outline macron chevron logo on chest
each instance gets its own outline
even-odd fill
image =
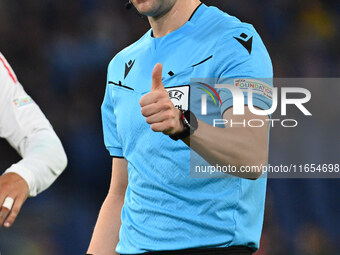
[[[125,72],[124,79],[127,77],[133,66],[135,62],[135,60],[132,61],[131,59],[128,63],[125,63]]]

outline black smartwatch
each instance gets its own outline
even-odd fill
[[[196,116],[190,111],[189,110],[185,111],[182,110],[181,120],[183,124],[184,130],[180,133],[170,135],[170,138],[176,141],[180,139],[183,139],[191,135],[197,130],[198,126],[198,122]]]

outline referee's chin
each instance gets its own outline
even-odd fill
[[[132,0],[132,2],[133,4],[140,14],[148,16],[151,15],[155,12],[156,12],[158,8],[156,8],[158,4],[159,6],[160,4],[156,2],[163,1],[161,0]]]
[[[170,10],[174,5],[177,0],[132,0],[133,3],[138,12],[143,15],[150,17],[158,17],[162,16]]]

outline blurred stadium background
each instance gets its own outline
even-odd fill
[[[69,166],[65,172],[50,189],[25,204],[17,221],[11,229],[0,229],[0,253],[6,255],[82,254],[86,251],[99,210],[109,186],[111,167],[111,160],[104,147],[101,128],[100,107],[104,93],[107,66],[110,60],[118,51],[138,39],[149,27],[148,22],[133,11],[125,11],[123,0],[37,0],[33,1],[15,0],[0,0],[0,51],[6,56],[26,90],[42,108],[62,140],[69,157]],[[209,5],[215,5],[246,22],[252,23],[262,37],[272,57],[276,77],[340,77],[340,38],[338,32],[340,28],[340,2],[328,0],[234,0],[202,1]],[[340,180],[318,179],[269,179],[268,184],[266,214],[261,249],[256,255],[316,255],[339,254],[340,232]],[[286,144],[278,132],[273,130],[270,160],[282,159],[288,161],[295,155],[309,155],[320,162],[328,160],[328,151],[339,155],[339,136],[336,128],[333,133],[319,131],[323,136],[297,134],[299,144]],[[5,141],[0,141],[0,173],[20,158]],[[318,149],[319,143],[331,142],[325,151]],[[340,121],[327,119],[327,113],[324,118],[338,128]]]

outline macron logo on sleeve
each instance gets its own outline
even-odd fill
[[[248,52],[250,55],[252,51],[253,40],[253,36],[248,39],[247,40],[248,36],[248,35],[244,33],[243,32],[240,36],[241,38],[234,37]]]

